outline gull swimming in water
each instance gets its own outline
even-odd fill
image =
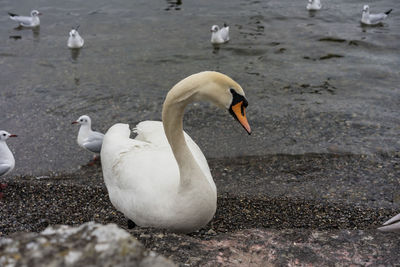
[[[225,24],[224,25],[221,29],[220,29],[218,25],[213,25],[211,28],[212,35],[211,38],[211,43],[214,44],[220,44],[228,42],[230,40],[229,35],[229,26]]]
[[[321,5],[320,0],[308,0],[308,2],[306,8],[306,9],[311,11],[320,10],[322,6]]]
[[[93,153],[98,154],[100,153],[103,141],[104,136],[105,135],[99,132],[91,130],[91,120],[89,116],[85,115],[78,117],[80,118],[76,121],[72,122],[72,124],[80,124],[80,128],[78,133],[77,140],[78,145],[89,151]],[[99,158],[96,154],[93,160],[93,161],[88,164],[91,165]]]
[[[17,135],[13,134],[11,134],[1,129],[0,134],[0,176],[4,176],[11,172],[14,168],[15,164],[15,160],[13,155],[6,143],[6,140],[11,137],[17,137]],[[1,183],[0,186],[1,189],[5,189],[7,186],[7,184]],[[1,191],[0,194],[0,200],[3,196],[3,194]]]
[[[400,232],[400,214],[397,214],[397,215],[385,222],[382,227],[378,228],[378,230],[385,232]]]
[[[69,33],[68,44],[67,42],[68,47],[72,49],[81,48],[84,44],[84,40],[80,35],[78,31],[79,26],[76,26],[78,27],[72,29]]]
[[[364,5],[362,12],[362,14],[361,23],[367,25],[376,25],[382,23],[387,17],[392,10],[392,9],[389,10],[384,13],[372,14],[370,14],[368,5]]]
[[[20,26],[27,27],[36,27],[40,25],[40,21],[39,16],[43,14],[36,10],[32,10],[31,12],[31,16],[20,16],[16,14],[8,12],[9,16],[10,14],[10,19],[11,19],[19,23]]]

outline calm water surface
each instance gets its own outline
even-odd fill
[[[91,154],[78,147],[75,140],[78,129],[70,123],[85,113],[92,117],[94,128],[104,132],[116,122],[136,123],[142,120],[160,120],[164,95],[177,82],[188,75],[205,70],[216,70],[229,75],[242,85],[249,100],[248,117],[254,133],[250,136],[225,112],[206,104],[195,104],[188,109],[184,128],[200,146],[208,158],[214,158],[287,153],[291,154],[344,152],[373,155],[379,152],[394,152],[400,149],[399,133],[400,75],[400,1],[394,0],[377,1],[369,5],[372,11],[394,10],[384,24],[378,27],[362,27],[359,22],[364,1],[356,0],[325,1],[323,9],[313,14],[305,10],[306,1],[252,1],[242,0],[220,1],[184,1],[178,6],[172,1],[52,1],[44,0],[22,1],[0,0],[0,4],[3,14],[0,18],[0,112],[0,128],[20,136],[7,142],[15,154],[17,162],[14,174],[44,174],[50,171],[71,172],[90,159]],[[37,9],[43,13],[40,30],[17,30],[15,23],[8,18],[6,11],[28,15],[31,9]],[[230,25],[232,41],[216,50],[210,44],[210,26],[225,23]],[[78,53],[71,52],[66,46],[69,29],[78,24],[86,45]]]

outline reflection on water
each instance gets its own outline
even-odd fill
[[[212,54],[213,53],[214,54],[218,54],[218,53],[220,49],[220,45],[218,44],[212,44],[213,48]]]
[[[309,17],[315,17],[315,16],[317,12],[316,10],[309,10],[308,13]]]
[[[77,60],[80,54],[80,49],[78,48],[72,48],[74,49],[70,49],[71,57],[72,60],[75,61]]]
[[[22,38],[22,36],[20,35],[10,35],[9,38],[11,39],[18,40]]]
[[[34,41],[40,41],[40,26],[34,28],[32,28],[32,32]]]
[[[40,41],[40,26],[34,27],[24,27],[20,25],[14,28],[15,31],[32,31],[33,40],[36,41]],[[19,35],[10,35],[10,38],[16,39],[20,39],[23,37]]]
[[[175,1],[167,0],[167,4],[168,4],[167,8],[164,9],[168,11],[172,9],[177,10],[181,10],[182,1],[180,0]]]

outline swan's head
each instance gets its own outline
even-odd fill
[[[83,115],[79,117],[78,120],[72,122],[72,124],[88,125],[91,125],[91,121],[90,117],[86,115]]]
[[[32,10],[31,12],[31,16],[34,17],[36,17],[42,15],[42,13],[40,13],[40,12],[36,10]]]
[[[368,13],[369,11],[369,6],[368,5],[364,5],[363,8],[362,12],[364,13]]]
[[[248,134],[251,134],[251,129],[246,116],[246,109],[248,105],[248,102],[245,96],[245,94],[241,86],[236,82],[232,79],[226,75],[217,72],[208,71],[193,75],[194,76],[198,75],[198,78],[201,79],[202,83],[197,93],[197,97],[200,99],[206,99],[210,101],[219,107],[228,110],[231,115],[244,127]]]
[[[219,26],[217,25],[213,25],[211,28],[211,32],[215,32],[214,33],[219,31]]]
[[[17,137],[17,135],[8,133],[7,131],[1,130],[0,133],[0,140],[3,141],[4,141],[11,137]]]

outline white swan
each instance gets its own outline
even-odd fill
[[[163,107],[162,116],[163,122],[153,121],[145,121],[138,124],[136,130],[138,134],[135,139],[130,139],[130,130],[128,124],[114,124],[105,135],[101,152],[101,160],[104,179],[112,204],[128,218],[132,220],[139,226],[147,226],[166,229],[177,232],[192,232],[206,225],[212,218],[216,210],[217,192],[206,159],[198,146],[183,130],[183,119],[185,107],[191,102],[203,100],[208,100],[220,107],[228,110],[239,121],[250,135],[251,130],[246,118],[245,111],[247,103],[243,90],[238,84],[226,75],[216,72],[206,71],[189,76],[178,83],[171,89],[166,97]]]

